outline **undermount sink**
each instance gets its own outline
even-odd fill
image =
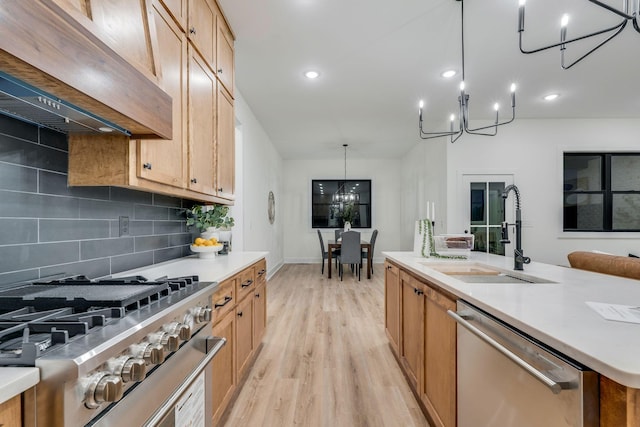
[[[506,283],[521,284],[528,283],[532,284],[549,283],[556,283],[549,280],[513,271],[498,269],[494,267],[478,263],[467,262],[434,263],[426,262],[420,263],[432,269],[450,276],[466,283],[498,283],[502,284]]]

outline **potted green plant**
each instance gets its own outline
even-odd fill
[[[206,206],[196,205],[192,208],[186,210],[187,219],[186,223],[188,227],[194,226],[201,231],[204,238],[209,238],[214,237],[220,230],[229,231],[234,225],[234,221],[233,217],[228,216],[229,206],[219,205]]]
[[[344,224],[344,230],[348,232],[351,228],[351,223],[354,219],[355,217],[356,211],[355,207],[353,203],[345,203],[342,213],[342,217]]]

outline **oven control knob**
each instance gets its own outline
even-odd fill
[[[121,377],[124,383],[142,381],[146,375],[146,363],[144,359],[133,357],[129,355],[125,355],[117,358],[111,359],[106,363],[110,371],[113,375],[117,375]]]
[[[123,395],[123,383],[120,377],[107,372],[100,372],[90,377],[88,386],[86,387],[85,396],[85,406],[92,409],[99,407],[102,403],[109,402],[115,402],[121,399]]]
[[[196,323],[200,323],[207,322],[211,320],[212,309],[208,307],[195,307],[192,311]]]
[[[124,364],[121,372],[121,376],[124,382],[136,382],[141,381],[145,378],[146,374],[146,363],[144,359],[134,358],[129,358]]]
[[[161,344],[156,344],[149,342],[143,342],[132,346],[132,350],[134,357],[140,358],[145,360],[146,364],[153,364],[155,365],[163,363],[165,358],[164,351],[164,346]]]
[[[148,335],[149,341],[156,344],[160,344],[164,347],[166,351],[171,352],[175,352],[178,348],[180,343],[180,339],[178,334],[170,333],[164,331],[160,331]]]
[[[180,340],[186,341],[190,339],[191,335],[191,328],[189,324],[176,322],[171,322],[171,323],[164,325],[163,328],[167,333],[177,335]]]

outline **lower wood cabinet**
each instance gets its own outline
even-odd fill
[[[438,286],[411,274],[393,263],[385,261],[385,327],[390,344],[411,387],[426,414],[436,427],[456,427],[456,323],[446,313],[448,309],[455,310],[456,305],[454,297],[442,290]]]
[[[385,261],[385,328],[389,342],[394,352],[398,354],[399,350],[400,334],[400,304],[399,271],[398,267]]]
[[[213,412],[212,425],[218,425],[232,401],[241,387],[248,370],[258,353],[266,327],[267,312],[266,301],[267,292],[266,269],[266,261],[262,259],[220,283],[212,298],[212,335],[226,338],[226,344],[213,359]]]
[[[249,297],[241,301],[236,308],[236,350],[238,371],[238,377],[241,378],[244,374],[249,363],[253,348],[253,298]]]
[[[423,353],[424,339],[424,294],[423,285],[414,278],[406,273],[401,271],[400,275],[401,305],[401,325],[400,358],[401,364],[412,387],[417,391],[421,388],[420,380],[424,361]]]
[[[227,342],[213,359],[213,386],[212,390],[213,400],[213,426],[219,421],[225,410],[236,389],[237,382],[235,364],[235,341],[234,337],[235,323],[235,312],[231,311],[224,316],[212,329],[212,335],[225,338]]]
[[[456,426],[456,322],[448,316],[447,310],[456,311],[456,304],[454,300],[440,293],[433,288],[427,287],[425,294],[424,355],[423,385],[421,395],[421,399],[432,418],[435,426]]]
[[[22,427],[22,421],[21,398],[22,396],[18,395],[0,404],[0,426],[5,427]]]

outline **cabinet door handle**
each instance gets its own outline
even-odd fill
[[[143,166],[144,170],[145,169],[151,170],[152,168],[152,164],[150,163],[144,163]]]
[[[223,307],[229,303],[232,299],[232,297],[230,296],[225,296],[224,301],[223,303],[218,303],[214,304],[214,308],[218,308]]]
[[[255,296],[257,298],[261,297],[260,296],[260,293],[256,293]]]
[[[216,71],[220,74],[224,73],[223,72],[223,69],[221,68]]]
[[[191,34],[195,35],[196,33],[196,29],[193,27],[192,26],[189,30],[190,34]]]
[[[241,311],[237,313],[238,317],[242,317],[243,316],[243,312]]]
[[[387,270],[391,270],[392,268],[393,267],[389,265],[385,268],[387,268]]]
[[[261,269],[258,273],[259,276],[262,276],[266,271],[265,269]]]
[[[194,184],[197,183],[197,179],[196,178],[193,178],[190,180],[192,184],[193,182]]]
[[[251,286],[253,284],[253,280],[252,279],[248,280],[248,281],[241,284],[241,287],[244,288]]]
[[[218,191],[219,192],[223,192],[223,188],[222,187],[218,188],[217,192]]]

